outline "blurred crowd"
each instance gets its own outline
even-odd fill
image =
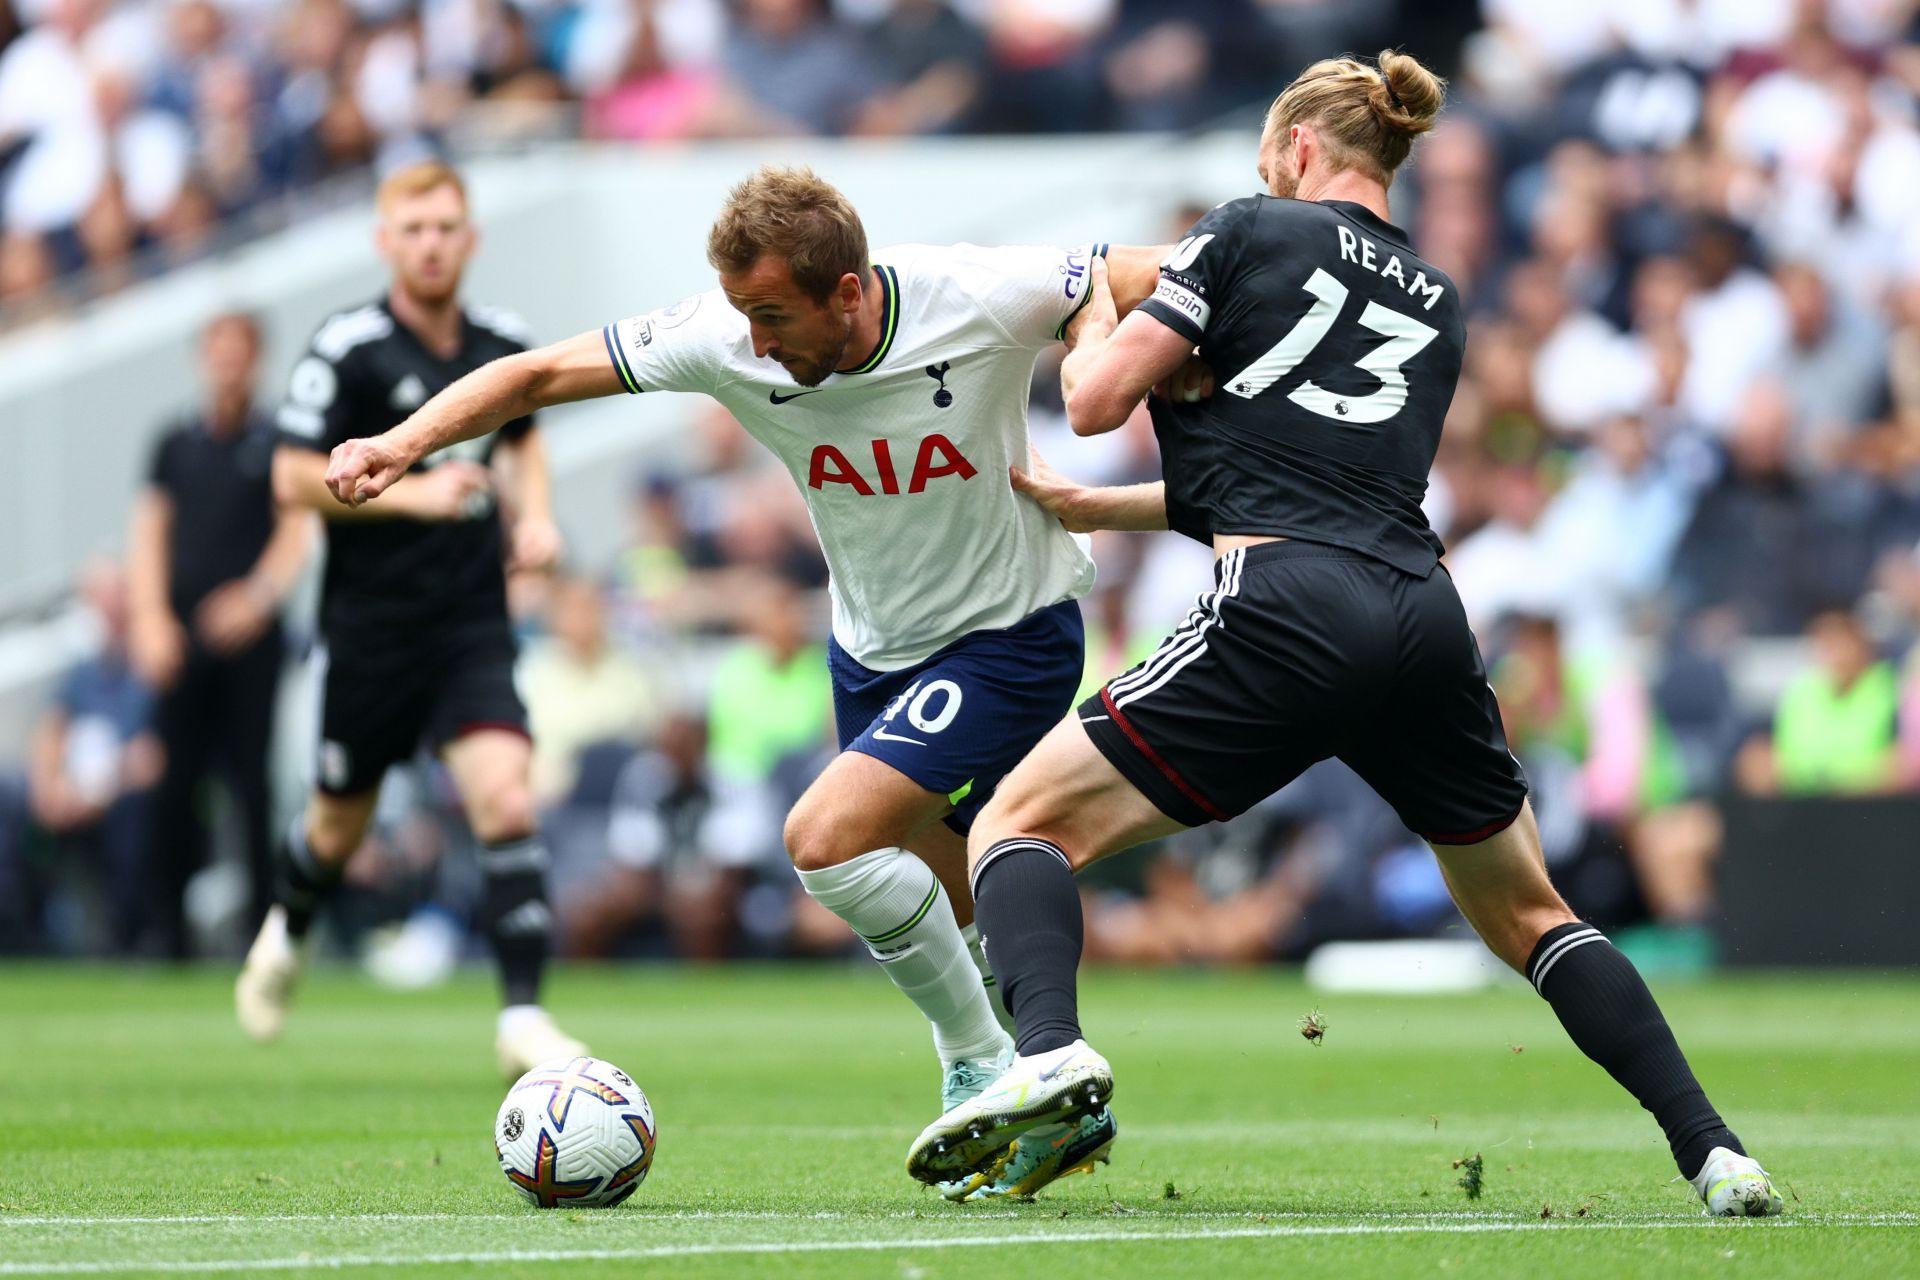
[[[1673,969],[1708,963],[1725,808],[1735,798],[1920,792],[1920,27],[1910,0],[1487,0],[1455,67],[1451,107],[1392,194],[1396,219],[1471,302],[1467,359],[1427,498],[1530,780],[1550,862],[1575,908]],[[822,563],[791,481],[718,407],[687,402],[695,462],[633,477],[626,548],[613,563],[512,584],[565,945],[578,955],[767,956],[844,950],[848,935],[799,893],[779,847],[780,815],[832,749]],[[465,6],[342,9],[164,10],[212,44],[332,12],[357,69],[331,86],[351,85],[362,155],[433,126],[456,98],[580,94],[588,129],[631,137],[768,130],[1178,126],[1280,85],[1300,65],[1396,7],[1269,2],[1257,14],[1266,54],[1232,51],[1233,4],[876,2],[827,13],[798,0],[503,7],[490,27]],[[1430,854],[1344,766],[1325,763],[1245,817],[1112,860],[1086,875],[1089,957],[1140,963],[1245,962],[1300,955],[1322,939],[1426,935],[1458,924]],[[109,846],[116,804],[156,778],[138,682],[111,645],[69,680],[37,741],[0,876],[33,877],[79,816]],[[390,791],[377,849],[356,864],[363,918],[396,981],[456,954],[471,893],[445,783],[426,764]],[[1099,537],[1100,585],[1086,603],[1089,688],[1148,653],[1208,579],[1209,551],[1168,534]],[[1059,407],[1055,357],[1035,371],[1033,439],[1056,467],[1079,480],[1124,483],[1158,476],[1154,440],[1142,414],[1114,438],[1075,439]],[[114,631],[111,573],[88,585]],[[336,153],[289,150],[288,174]],[[1168,241],[1204,210],[1169,209]],[[47,24],[81,9],[56,0]]]
[[[653,141],[726,137],[1062,132],[1190,127],[1269,94],[1276,67],[1300,65],[1328,46],[1407,38],[1396,0],[1201,0],[687,0],[7,0],[0,14],[0,311],[19,321],[56,305],[64,277],[98,291],[209,250],[222,224],[299,204],[333,177],[392,169],[459,140],[573,136]],[[1465,0],[1432,6],[1466,12]]]

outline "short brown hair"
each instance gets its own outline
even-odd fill
[[[1380,52],[1373,68],[1350,56],[1322,60],[1310,66],[1276,98],[1267,115],[1265,131],[1270,136],[1298,124],[1313,124],[1327,144],[1336,169],[1360,169],[1386,182],[1410,153],[1415,139],[1432,128],[1444,102],[1445,83],[1410,55],[1389,50]]]
[[[388,175],[379,185],[376,196],[377,207],[385,214],[395,202],[424,195],[442,187],[452,187],[460,197],[463,206],[467,204],[467,193],[463,180],[451,166],[439,161],[425,161],[401,168]]]
[[[243,332],[251,344],[256,353],[262,348],[265,336],[261,320],[255,313],[244,310],[231,310],[216,314],[206,321],[201,330],[200,339],[203,344],[211,339],[220,330],[231,327]]]
[[[732,189],[710,231],[707,260],[718,271],[737,274],[748,270],[766,254],[777,254],[787,262],[796,285],[816,302],[826,300],[846,274],[864,275],[869,265],[867,239],[860,217],[843,194],[805,167],[764,166]]]

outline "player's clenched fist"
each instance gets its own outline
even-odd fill
[[[325,482],[337,501],[349,506],[356,506],[378,497],[409,468],[412,459],[403,458],[397,450],[380,438],[350,439],[332,450]]]
[[[1215,378],[1211,367],[1196,353],[1168,378],[1153,388],[1153,393],[1163,399],[1176,403],[1194,403],[1211,397],[1215,390]]]

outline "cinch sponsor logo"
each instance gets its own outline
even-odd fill
[[[876,439],[869,442],[877,488],[836,446],[823,444],[815,447],[810,460],[808,486],[819,491],[829,484],[848,485],[861,496],[896,495],[902,492],[888,440]],[[905,492],[918,495],[935,479],[951,475],[967,481],[977,474],[977,469],[946,436],[933,433],[920,442]]]
[[[1060,268],[1063,278],[1063,295],[1069,300],[1074,300],[1079,296],[1081,283],[1087,276],[1090,264],[1091,252],[1076,249],[1067,251],[1064,261]]]

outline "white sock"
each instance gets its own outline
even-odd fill
[[[1006,1009],[996,980],[993,974],[978,931],[977,924],[969,924],[960,931],[983,986],[987,992],[990,1006],[998,1023],[1009,1037],[1016,1037],[1016,1024],[1010,1012]]]
[[[546,1021],[548,1016],[541,1006],[532,1004],[522,1004],[503,1007],[498,1014],[497,1023],[497,1034],[504,1039],[517,1034],[530,1023]]]
[[[930,1021],[937,1051],[944,1065],[958,1058],[992,1058],[1006,1042],[944,891],[931,869],[918,857],[898,847],[869,852],[837,866],[798,873],[808,893],[843,920],[864,940],[886,974]]]

